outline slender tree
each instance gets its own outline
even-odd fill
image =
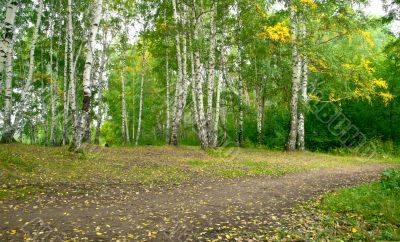
[[[296,145],[298,130],[298,100],[299,90],[301,75],[301,63],[297,40],[298,40],[298,19],[296,11],[294,5],[291,4],[289,7],[290,9],[290,32],[291,36],[292,58],[292,82],[291,95],[289,107],[290,111],[290,127],[287,148],[288,151],[292,151],[296,150]]]
[[[83,76],[83,101],[82,108],[79,125],[75,134],[74,140],[72,146],[75,151],[76,151],[81,147],[84,136],[87,129],[90,124],[88,122],[88,118],[90,110],[92,93],[91,92],[91,74],[93,62],[93,54],[96,42],[97,35],[100,23],[102,16],[102,0],[95,0],[93,8],[93,21],[92,19],[87,45],[86,58]]]
[[[16,113],[14,123],[12,127],[7,130],[9,132],[4,132],[2,138],[2,142],[6,143],[10,142],[14,139],[13,137],[18,125],[21,121],[25,112],[26,106],[30,104],[28,100],[31,94],[33,75],[34,70],[35,66],[35,52],[39,29],[40,29],[43,10],[43,4],[42,0],[39,0],[38,5],[36,23],[35,23],[33,36],[31,42],[29,57],[29,66],[28,75],[23,88],[21,96],[21,101]]]

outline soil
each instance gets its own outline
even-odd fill
[[[138,187],[133,185],[103,184],[79,186],[67,184],[45,187],[48,191],[26,200],[16,200],[0,201],[0,241],[19,241],[23,240],[44,241],[63,241],[67,240],[88,241],[207,241],[208,239],[231,240],[237,235],[241,235],[282,226],[279,218],[290,211],[295,205],[332,190],[372,181],[379,178],[379,174],[388,165],[365,165],[367,166],[326,169],[304,172],[292,173],[280,176],[262,176],[231,179],[211,179],[201,178],[182,185],[169,187]]]

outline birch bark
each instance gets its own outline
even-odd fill
[[[2,37],[2,39],[0,43],[0,83],[3,79],[3,77],[2,77],[8,53],[12,51],[13,44],[12,43],[14,34],[15,24],[15,17],[18,10],[18,1],[16,0],[8,0],[6,7],[6,14],[5,19],[3,23],[4,33]]]
[[[68,42],[68,51],[69,73],[69,107],[71,114],[72,130],[72,134],[73,140],[76,135],[77,129],[77,113],[75,89],[75,66],[74,61],[73,44],[74,40],[73,42],[74,35],[73,37],[72,8],[73,0],[68,0],[68,26],[67,30]]]
[[[182,91],[183,93],[182,87],[183,83],[182,72],[182,62],[181,51],[180,34],[178,28],[180,21],[178,14],[176,0],[172,0],[173,9],[173,13],[174,23],[176,27],[176,32],[175,37],[177,56],[177,65],[178,67],[176,84],[175,89],[175,94],[173,110],[172,115],[172,124],[171,137],[170,144],[175,145],[179,144],[178,143],[178,136],[179,122],[177,113],[179,109],[181,100],[182,100]]]
[[[91,127],[89,122],[88,124],[91,101],[91,74],[93,62],[93,56],[94,48],[101,18],[102,18],[102,0],[95,0],[93,8],[93,19],[91,25],[90,32],[87,44],[87,48],[85,64],[83,76],[83,101],[82,108],[79,125],[77,128],[76,136],[73,144],[72,145],[75,151],[79,150],[82,144],[82,141],[85,135],[86,130]]]
[[[4,134],[1,141],[3,143],[8,143],[14,141],[13,137],[14,133],[13,132],[11,120],[12,112],[12,86],[13,68],[12,70],[13,62],[13,49],[14,41],[12,40],[9,44],[8,48],[9,48],[6,59],[5,64],[6,68],[5,83],[5,92],[4,119],[4,128],[3,130]]]
[[[214,140],[213,135],[214,137],[213,130],[214,126],[213,125],[213,101],[214,89],[215,67],[215,58],[216,36],[216,26],[215,21],[216,9],[215,2],[212,3],[211,12],[211,16],[210,23],[211,27],[210,32],[210,40],[208,70],[208,76],[207,85],[208,89],[207,102],[207,118],[208,136],[209,140],[212,145]]]
[[[100,140],[100,130],[102,122],[104,105],[103,102],[103,92],[102,94],[105,85],[104,82],[103,77],[103,73],[105,69],[106,65],[106,52],[108,47],[106,37],[107,39],[107,30],[103,35],[102,51],[99,68],[98,75],[98,112],[96,116],[97,121],[95,134],[95,138],[94,143],[99,146]]]
[[[64,65],[63,86],[63,118],[62,139],[62,145],[65,145],[69,143],[68,136],[68,124],[69,104],[69,93],[68,86],[69,88],[68,81],[68,36],[66,36],[65,40],[64,61]],[[65,32],[68,33],[68,31]]]
[[[135,145],[138,145],[141,132],[142,118],[143,100],[144,83],[145,73],[145,44],[143,43],[141,54],[141,85],[140,92],[139,107],[139,111],[137,135],[135,142]]]
[[[204,110],[204,105],[203,88],[201,80],[201,66],[199,48],[198,46],[194,46],[194,58],[195,72],[193,77],[196,86],[193,88],[196,88],[198,120],[197,126],[198,130],[198,134],[200,142],[202,148],[209,148],[209,143],[208,136],[206,126],[206,118]],[[193,18],[192,22],[194,26],[193,33],[193,42],[198,43],[199,39],[199,19],[196,15],[196,10],[195,3],[194,1],[193,8],[193,13],[192,18]]]
[[[301,102],[301,106],[298,118],[298,149],[302,151],[306,150],[305,149],[305,114],[306,106],[308,102],[308,96],[307,92],[308,86],[308,60],[307,56],[304,52],[302,56],[301,67],[301,84],[300,88]],[[306,28],[303,24],[301,34],[303,41],[306,36]]]
[[[36,21],[33,35],[31,43],[29,58],[29,66],[28,75],[24,86],[21,95],[21,102],[15,116],[15,120],[13,126],[8,133],[4,133],[2,139],[3,142],[8,142],[13,139],[14,134],[17,127],[22,119],[23,115],[24,115],[24,111],[28,103],[28,98],[31,94],[32,82],[33,78],[33,74],[35,66],[34,64],[35,60],[35,52],[39,29],[41,25],[41,21],[43,10],[43,4],[42,0],[38,1],[39,6],[37,12],[37,17]]]
[[[290,25],[292,52],[292,83],[290,105],[290,127],[287,148],[288,151],[292,151],[296,150],[297,133],[298,123],[298,100],[301,71],[301,62],[298,49],[298,42],[297,44],[298,36],[298,26],[296,12],[294,6],[290,6]]]
[[[241,46],[240,39],[238,39],[237,42],[237,50],[238,52],[236,62],[237,60],[236,66],[237,64],[238,85],[239,106],[238,134],[238,138],[237,142],[239,147],[241,147],[243,143],[243,82],[241,74],[241,64],[242,60],[241,51]],[[237,5],[237,13],[236,17],[237,25],[237,32],[239,35],[241,26],[240,25],[240,8],[238,0],[236,3]],[[239,38],[239,36],[236,37]]]

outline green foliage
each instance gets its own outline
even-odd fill
[[[388,190],[391,192],[395,192],[399,193],[400,191],[400,170],[398,169],[390,169],[388,170],[387,170],[382,173],[381,184],[381,185],[384,190]]]

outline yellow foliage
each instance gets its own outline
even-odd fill
[[[318,72],[317,68],[313,65],[309,64],[311,65],[308,65],[308,69],[310,72],[317,73]]]
[[[358,31],[358,32],[364,39],[369,46],[372,47],[374,46],[374,42],[371,37],[371,33],[367,31],[360,31],[362,30]]]
[[[368,60],[363,59],[361,62],[360,66],[364,69],[369,73],[374,73],[375,71],[375,69],[369,65],[372,63]]]
[[[316,8],[317,6],[314,1],[315,0],[300,0],[300,3],[303,5],[305,5],[312,8]]]
[[[319,97],[315,95],[311,94],[308,95],[310,100],[317,101],[319,100]]]
[[[380,92],[379,95],[383,100],[384,103],[387,104],[392,100],[393,100],[394,96],[390,93],[386,92],[388,93]]]
[[[257,37],[263,39],[269,39],[274,42],[278,42],[285,43],[289,42],[290,38],[289,28],[283,23],[285,22],[280,22],[273,26],[264,26],[263,28],[263,32],[259,33],[257,33]]]
[[[354,97],[358,98],[363,96],[363,95],[362,91],[358,88],[355,88],[355,90],[353,92]]]
[[[160,29],[163,30],[165,30],[167,28],[167,24],[165,23],[161,23],[160,25]]]
[[[337,100],[336,99],[334,93],[330,93],[329,96],[329,101],[333,102]]]
[[[374,85],[380,88],[388,89],[388,84],[385,80],[381,79],[375,79],[372,81]]]
[[[259,4],[256,4],[256,10],[258,14],[262,17],[266,19],[267,18],[268,18],[267,14],[265,12]]]
[[[342,64],[342,67],[346,69],[353,69],[354,67],[354,65],[352,64]]]

